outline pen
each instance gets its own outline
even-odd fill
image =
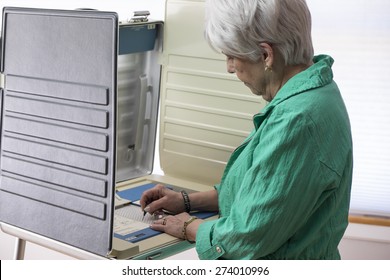
[[[142,221],[143,221],[145,216],[147,212],[144,210]]]
[[[122,208],[131,204],[131,201],[128,201],[124,203],[119,205],[115,205],[115,210]]]
[[[131,204],[131,201],[130,200],[124,199],[117,194],[117,192],[115,192],[115,210],[116,210]]]
[[[143,211],[143,216],[142,221],[143,221],[147,213],[147,211],[145,210],[148,206],[147,205],[147,203]]]

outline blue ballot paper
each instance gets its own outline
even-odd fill
[[[146,223],[145,228],[127,233],[125,231],[117,232],[116,233],[114,229],[114,237],[133,243],[135,243],[160,234],[163,232],[152,230]],[[153,183],[147,184],[132,188],[117,192],[117,193],[121,198],[129,200],[133,202],[139,201],[141,197],[143,192],[153,187],[157,184]],[[201,212],[192,212],[191,215],[203,219],[215,216],[218,212],[207,212],[203,211]],[[132,207],[140,207],[138,203],[133,203]],[[138,214],[142,215],[140,209]],[[169,188],[173,187],[167,186]]]

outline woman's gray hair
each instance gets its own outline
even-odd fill
[[[206,14],[205,35],[206,39],[213,48],[230,56],[242,58],[246,58],[252,61],[258,61],[264,52],[259,44],[263,43],[267,43],[280,52],[286,65],[306,64],[311,62],[314,54],[311,33],[311,15],[305,0],[206,0]]]

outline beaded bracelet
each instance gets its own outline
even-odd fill
[[[191,207],[189,197],[187,192],[183,190],[182,189],[181,193],[183,197],[184,202],[185,210],[187,213],[191,212]]]
[[[189,220],[185,222],[184,223],[182,231],[183,239],[186,240],[191,243],[195,243],[195,241],[192,241],[188,240],[187,233],[187,226],[198,218],[194,216],[191,216]]]

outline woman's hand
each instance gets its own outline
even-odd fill
[[[154,187],[144,192],[141,197],[140,201],[141,209],[151,214],[155,213],[159,211],[165,210],[173,214],[177,214],[185,211],[185,207],[183,197],[181,193],[172,190],[160,184],[159,184]]]
[[[178,238],[184,239],[185,237],[191,241],[195,241],[196,237],[196,233],[199,226],[204,220],[197,219],[188,225],[186,229],[186,237],[183,231],[184,227],[184,223],[190,220],[191,216],[187,213],[184,212],[174,216],[167,216],[154,222],[150,227],[155,230],[164,232]]]

